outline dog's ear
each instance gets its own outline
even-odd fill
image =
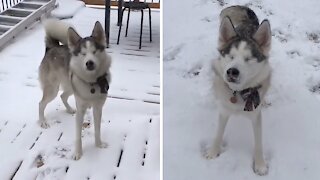
[[[73,29],[75,28],[70,27],[68,30],[68,44],[69,48],[73,51],[74,50],[77,43],[82,39],[80,35]]]
[[[220,48],[226,44],[229,40],[238,35],[236,33],[233,25],[230,18],[229,17],[225,17],[224,19],[223,17],[221,24],[220,23],[219,36],[219,48]]]
[[[96,21],[93,31],[92,30],[92,35],[91,35],[95,40],[97,42],[101,45],[105,47],[106,47],[106,41],[105,32],[100,22],[98,21]]]
[[[260,25],[258,29],[254,35],[253,38],[258,44],[262,50],[264,55],[268,55],[269,51],[271,47],[271,40],[272,36],[271,31],[270,24],[268,20],[263,20],[263,21]]]

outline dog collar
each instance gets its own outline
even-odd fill
[[[263,86],[262,85],[258,85],[258,86],[252,88],[248,88],[240,91],[233,91],[233,95],[230,99],[231,104],[232,103],[236,103],[237,101],[237,92],[245,102],[244,112],[245,111],[252,111],[258,107],[261,102],[260,97],[258,90],[259,89]]]
[[[109,84],[107,78],[107,73],[106,73],[104,74],[103,75],[98,77],[96,81],[97,82],[90,83],[91,89],[90,91],[93,95],[95,92],[95,88],[92,86],[97,85],[100,87],[100,93],[105,94],[108,92],[109,88]]]
[[[100,91],[102,94],[106,94],[108,92],[109,88],[109,84],[107,79],[107,75],[109,74],[106,73],[104,74],[103,75],[98,77],[96,81],[97,82],[87,82],[80,78],[79,79],[84,82],[89,84],[91,87],[90,91],[93,95],[95,92],[95,88],[92,86],[97,85],[100,87]],[[72,83],[73,73],[70,74],[71,84],[74,91],[75,93],[75,90]]]

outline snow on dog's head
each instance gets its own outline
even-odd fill
[[[219,62],[220,66],[220,74],[223,79],[228,85],[231,89],[236,90],[242,90],[256,84],[255,81],[259,82],[259,77],[261,73],[267,73],[269,70],[268,62],[267,60],[271,44],[271,32],[269,22],[266,20],[263,21],[256,32],[254,33],[252,37],[238,35],[241,33],[237,33],[230,19],[227,17],[222,20],[220,28],[219,40],[218,49],[220,53],[220,58]]]
[[[105,34],[100,22],[97,21],[93,29],[91,36],[83,38],[79,36],[79,35],[73,28],[69,28],[68,33],[68,46],[70,50],[71,55],[70,68],[74,71],[81,71],[81,74],[85,74],[90,77],[91,75],[94,79],[96,74],[101,74],[101,71],[105,71],[110,65],[110,61],[105,52],[106,42]]]

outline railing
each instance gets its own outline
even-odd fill
[[[160,0],[141,0],[139,1],[144,2],[151,3],[148,5],[152,8],[158,8],[159,10],[160,6]],[[93,5],[103,5],[105,4],[105,0],[83,0],[86,4]],[[118,0],[111,0],[111,6],[118,6]],[[123,0],[126,1],[130,1],[128,0]]]
[[[23,0],[0,0],[0,12],[1,12],[17,4]]]

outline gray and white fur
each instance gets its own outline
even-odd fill
[[[107,147],[107,144],[101,141],[100,129],[101,125],[102,109],[107,97],[107,93],[102,93],[101,86],[97,81],[98,78],[106,79],[109,85],[111,81],[110,67],[111,65],[111,57],[105,52],[106,42],[105,33],[99,21],[95,23],[91,36],[83,38],[79,35],[71,25],[61,21],[49,19],[44,24],[46,35],[45,41],[46,43],[46,52],[39,68],[39,79],[43,92],[43,96],[39,104],[39,123],[41,127],[48,128],[49,124],[45,118],[44,113],[47,104],[53,100],[57,95],[60,87],[64,90],[61,96],[62,101],[65,106],[68,113],[76,113],[76,138],[74,159],[77,160],[81,158],[82,154],[82,148],[81,131],[85,113],[88,108],[92,107],[93,109],[95,136],[95,146],[102,148]],[[69,105],[68,98],[74,93],[76,104],[76,110]]]
[[[211,159],[217,157],[221,152],[220,148],[227,122],[231,115],[243,115],[252,121],[254,136],[254,144],[253,169],[256,174],[261,175],[267,174],[268,168],[263,156],[261,110],[261,105],[260,101],[263,102],[264,97],[270,85],[271,74],[271,70],[268,59],[271,46],[271,28],[268,20],[263,20],[260,25],[258,19],[252,10],[247,7],[241,6],[232,6],[222,10],[220,17],[221,22],[219,31],[218,50],[220,54],[219,58],[213,62],[213,70],[215,74],[213,82],[214,93],[219,107],[219,122],[216,135],[212,146],[206,154],[206,158]],[[243,110],[247,104],[247,100],[240,94],[247,89],[256,89],[258,93],[258,106],[249,111]]]

